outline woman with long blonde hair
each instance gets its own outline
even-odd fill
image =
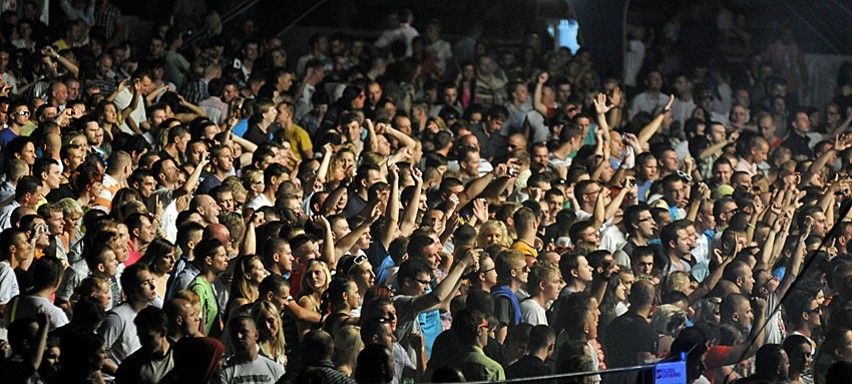
[[[322,315],[321,306],[323,293],[328,289],[331,279],[331,275],[328,266],[324,261],[313,259],[307,263],[304,274],[301,279],[298,304],[305,309],[312,311],[318,314]],[[306,320],[298,320],[297,322],[300,338],[302,337],[310,330],[314,323]]]
[[[477,247],[482,248],[486,248],[492,245],[511,246],[511,239],[509,236],[507,227],[503,222],[495,220],[488,220],[480,226],[479,233],[477,237]]]
[[[271,302],[264,300],[256,302],[253,306],[251,312],[251,317],[255,320],[259,333],[259,338],[258,342],[259,354],[268,358],[283,366],[287,366],[286,346],[286,342],[283,330],[281,317],[277,308]]]
[[[249,304],[257,300],[259,295],[258,290],[260,283],[270,273],[265,269],[258,255],[245,255],[236,260],[228,303],[226,307],[225,318],[229,320],[242,306]]]

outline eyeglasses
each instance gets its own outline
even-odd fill
[[[653,217],[645,217],[647,218],[643,218],[636,221],[640,222],[644,222],[648,221],[653,220]]]
[[[488,272],[496,270],[496,267],[491,267],[493,268],[479,270],[477,273],[482,273],[480,274],[488,273]]]
[[[820,306],[817,307],[813,309],[809,309],[805,311],[808,313],[821,313],[822,311],[822,307],[818,307]]]
[[[425,280],[413,279],[417,282],[422,285],[427,285],[431,284],[431,281],[429,280]]]
[[[30,114],[30,112],[28,111],[19,111],[14,113],[21,116],[29,116]]]

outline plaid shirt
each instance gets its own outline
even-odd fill
[[[116,29],[116,24],[122,15],[120,10],[114,5],[107,1],[104,6],[96,9],[94,13],[94,26],[102,28],[107,39],[112,39]]]
[[[187,101],[193,104],[198,105],[202,101],[210,97],[208,90],[208,82],[202,78],[198,78],[194,80],[187,83],[184,88],[184,95]]]

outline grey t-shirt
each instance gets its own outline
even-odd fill
[[[259,355],[254,361],[248,361],[235,356],[228,360],[225,366],[220,372],[218,379],[215,379],[211,382],[226,384],[244,384],[253,383],[262,384],[275,383],[285,372],[284,367],[265,357]]]

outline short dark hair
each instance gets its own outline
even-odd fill
[[[63,267],[61,262],[59,259],[52,257],[40,257],[35,263],[32,269],[33,273],[34,290],[38,290],[54,286],[56,284],[60,281],[63,271]]]
[[[23,176],[18,182],[16,186],[15,195],[15,200],[20,202],[27,196],[25,195],[36,193],[41,187],[41,181],[37,179],[33,176]]]
[[[455,317],[452,326],[452,328],[459,341],[463,344],[468,345],[473,345],[476,340],[480,327],[486,322],[487,318],[482,312],[465,309],[462,309]]]
[[[168,327],[168,320],[165,312],[161,309],[154,306],[148,306],[138,313],[133,321],[137,328],[137,329],[150,330],[157,330],[162,328],[164,329]]]
[[[414,259],[410,258],[401,264],[397,275],[398,277],[398,282],[401,286],[405,279],[415,280],[418,274],[425,273],[431,276],[432,272],[431,267],[427,263],[427,262],[421,259]]]
[[[329,333],[323,330],[310,330],[304,337],[302,342],[304,362],[309,364],[310,363],[331,359],[334,348],[334,343],[333,339]]]

